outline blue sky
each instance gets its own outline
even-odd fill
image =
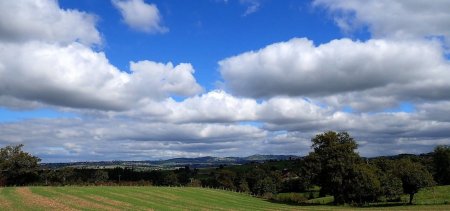
[[[176,1],[142,0],[59,0],[0,2],[0,146],[23,143],[26,149],[47,162],[92,160],[133,160],[204,156],[229,156],[258,154],[306,154],[310,149],[310,140],[315,134],[329,130],[347,131],[359,141],[361,155],[366,156],[427,152],[440,144],[450,144],[450,84],[450,67],[448,56],[450,29],[450,13],[446,2],[327,0],[298,1],[294,0],[194,0]]]
[[[217,62],[224,58],[239,54],[243,52],[261,48],[272,43],[288,40],[294,37],[311,37],[317,45],[334,39],[343,37],[342,33],[325,11],[312,8],[310,1],[261,1],[259,9],[254,13],[244,16],[249,5],[235,1],[228,2],[211,0],[199,1],[156,1],[148,2],[157,5],[162,17],[162,24],[169,28],[169,32],[161,34],[147,34],[129,28],[121,19],[120,14],[109,1],[94,2],[90,1],[72,1],[68,0],[59,2],[62,8],[74,8],[96,14],[100,19],[97,26],[105,40],[104,46],[99,49],[105,52],[111,63],[123,70],[129,70],[129,62],[149,59],[154,61],[179,63],[186,62],[193,64],[196,70],[195,76],[199,83],[208,89],[214,89],[216,81],[221,80]],[[366,39],[362,36],[355,39]]]

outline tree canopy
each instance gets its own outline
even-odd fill
[[[434,151],[433,156],[433,162],[435,170],[435,176],[436,182],[437,182],[444,185],[450,185],[450,146],[437,146]]]
[[[22,150],[23,145],[18,145],[16,146],[7,146],[0,149],[0,185],[24,185],[32,182],[36,180],[38,176],[37,173],[39,167],[37,162],[41,162],[39,158],[28,153],[23,151]]]
[[[314,152],[310,153],[311,160],[316,160],[318,168],[317,177],[317,182],[321,189],[321,195],[329,194],[334,196],[336,204],[343,204],[349,196],[350,187],[352,179],[352,172],[354,172],[354,166],[362,162],[358,154],[354,150],[358,147],[355,141],[347,132],[341,132],[337,133],[333,131],[329,131],[322,134],[316,135],[312,140],[312,145]]]

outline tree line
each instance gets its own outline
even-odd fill
[[[409,194],[411,204],[415,194],[422,188],[437,185],[450,185],[450,146],[437,146],[433,152],[423,156],[401,155],[391,157],[363,158],[357,152],[357,143],[348,133],[329,131],[312,137],[312,152],[300,159],[281,161],[269,161],[262,163],[252,163],[236,166],[221,166],[209,169],[192,169],[188,166],[175,170],[152,170],[144,171],[131,168],[95,169],[72,168],[68,167],[57,169],[42,169],[39,165],[40,159],[22,150],[23,145],[5,147],[0,149],[0,186],[35,185],[145,185],[170,186],[191,186],[221,188],[270,198],[275,194],[283,192],[307,192],[315,188],[319,188],[318,196],[311,192],[310,198],[329,195],[334,196],[334,204],[341,204],[347,203],[361,205],[372,202],[383,201],[399,201],[401,194]]]

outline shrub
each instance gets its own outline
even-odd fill
[[[281,193],[274,196],[273,196],[272,200],[280,202],[288,203],[301,204],[306,203],[306,202],[308,199],[301,194],[299,193]]]

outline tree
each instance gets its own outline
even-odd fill
[[[380,172],[379,175],[382,194],[383,195],[385,196],[387,201],[400,201],[400,197],[403,192],[402,181],[397,177],[390,172]]]
[[[435,172],[435,173],[434,177],[437,183],[444,185],[450,185],[450,146],[437,146],[434,151],[433,156],[433,161]]]
[[[245,178],[241,178],[240,182],[239,180],[238,191],[246,193],[249,193],[250,191],[248,184]]]
[[[272,194],[276,193],[277,189],[276,184],[271,177],[265,177],[265,178],[256,182],[255,189],[257,195],[263,196],[267,194]]]
[[[358,147],[355,141],[347,132],[341,132],[337,133],[333,131],[329,131],[322,134],[316,135],[312,140],[314,152],[312,152],[307,156],[312,158],[311,160],[317,160],[317,175],[315,180],[321,187],[321,195],[330,194],[334,196],[334,204],[344,204],[349,193],[351,182],[353,169],[355,165],[361,162],[359,155],[354,150]]]
[[[424,166],[419,163],[412,162],[410,159],[402,159],[396,162],[396,172],[398,176],[402,182],[403,192],[410,195],[409,203],[412,204],[413,198],[415,194],[422,188],[428,187],[434,185],[434,181],[432,175],[426,170]]]
[[[360,163],[353,166],[353,167],[349,181],[348,188],[344,193],[345,201],[349,202],[350,201],[355,202],[359,205],[369,202],[373,202],[377,200],[378,196],[380,196],[381,192],[381,185],[380,181],[376,172],[376,167],[364,163]]]
[[[97,170],[93,173],[92,178],[93,179],[95,183],[104,182],[105,182],[109,179],[108,172],[107,172],[103,170]]]
[[[32,182],[38,179],[37,172],[39,168],[38,162],[40,162],[39,158],[31,155],[27,152],[23,152],[22,149],[23,145],[22,144],[15,146],[7,146],[0,149],[0,183],[4,185],[24,185]]]
[[[236,179],[236,173],[230,170],[226,169],[219,169],[217,173],[216,171],[215,178],[216,182],[218,187],[221,187],[226,189],[235,190],[236,188],[234,184],[234,180]]]
[[[389,160],[385,158],[377,158],[373,160],[372,159],[372,163],[377,167],[377,172],[380,182],[381,187],[382,195],[384,195],[387,201],[400,201],[400,197],[403,192],[402,182],[399,177],[396,176],[394,172],[396,171],[395,161]]]
[[[162,184],[160,185],[169,186],[174,186],[179,184],[178,182],[178,178],[176,174],[172,171],[167,171],[169,172],[165,172],[165,174],[163,174]]]

